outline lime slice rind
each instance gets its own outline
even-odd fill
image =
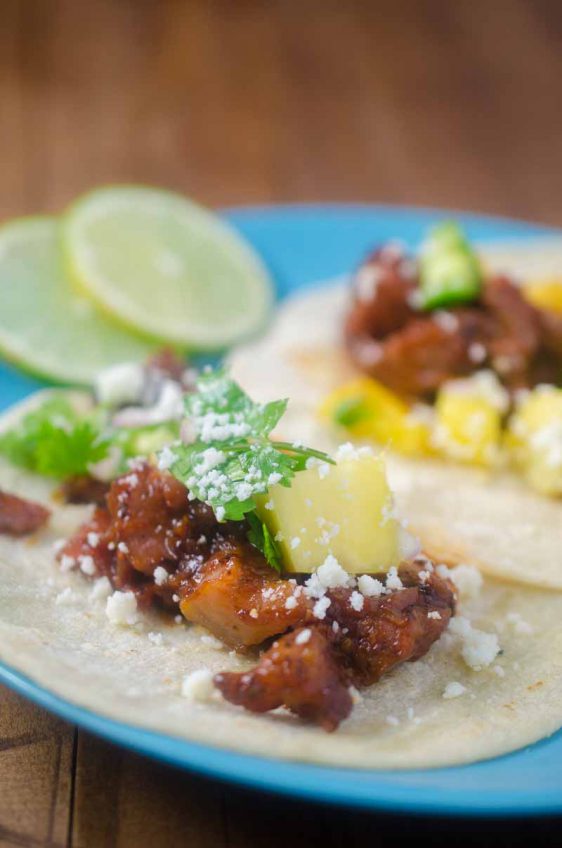
[[[273,287],[267,270],[253,249],[227,223],[179,195],[145,187],[115,186],[95,190],[74,203],[64,216],[62,228],[65,255],[71,280],[115,320],[146,336],[190,350],[221,350],[254,333],[264,325],[273,303]]]
[[[54,218],[45,216],[19,219],[0,227],[0,352],[10,361],[35,376],[65,384],[90,385],[98,371],[120,361],[143,361],[155,346],[123,330],[103,317],[91,302],[75,292],[65,273],[59,238],[59,222]]]

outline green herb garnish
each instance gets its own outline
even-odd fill
[[[363,396],[355,396],[344,400],[335,408],[332,415],[334,423],[338,424],[345,427],[351,427],[371,417],[371,413]]]
[[[256,511],[256,496],[265,494],[271,486],[278,484],[289,487],[295,474],[305,469],[311,459],[334,464],[333,460],[325,453],[295,443],[271,441],[270,434],[285,412],[288,400],[280,400],[265,404],[256,403],[231,379],[222,371],[204,373],[198,381],[196,393],[186,396],[185,405],[187,424],[193,430],[193,441],[189,444],[174,445],[160,455],[161,466],[168,468],[189,490],[191,495],[212,507],[218,520],[240,520]],[[273,539],[263,529],[259,530],[255,521],[262,522],[255,516],[251,521],[252,541],[262,534],[261,540],[256,546],[263,550],[270,561],[275,559]]]
[[[66,399],[58,395],[46,400],[43,404],[31,411],[19,422],[17,427],[0,436],[0,453],[13,463],[43,475],[61,478],[86,473],[90,465],[98,462],[107,456],[109,448],[109,440],[101,431],[95,420],[79,416]]]
[[[281,574],[282,568],[282,558],[278,547],[266,524],[259,518],[256,512],[249,512],[246,516],[249,526],[247,537],[251,544],[255,546],[264,556],[269,565]]]
[[[107,410],[99,408],[85,414],[78,412],[64,396],[57,395],[47,398],[41,405],[26,414],[16,427],[0,435],[0,453],[13,464],[45,476],[61,479],[89,473],[92,466],[108,457],[113,450],[117,455],[116,475],[126,470],[127,460],[142,455],[147,455],[162,448],[164,444],[177,437],[180,426],[173,423],[137,428],[115,428],[110,425]]]
[[[420,264],[421,305],[425,310],[445,308],[473,301],[479,296],[482,287],[483,275],[478,258],[461,228],[455,222],[444,222],[433,229],[422,249]]]

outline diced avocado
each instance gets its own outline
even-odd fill
[[[531,487],[544,494],[554,496],[562,496],[562,390],[551,386],[539,386],[528,394],[521,402],[509,421],[506,442],[515,463],[520,467]]]
[[[333,391],[324,401],[320,409],[320,415],[336,425],[345,428],[347,432],[355,438],[370,440],[401,453],[412,455],[426,454],[431,452],[430,441],[430,428],[426,420],[416,414],[401,398],[377,381],[367,377],[356,379]]]
[[[478,259],[460,227],[452,222],[446,222],[433,229],[423,247],[420,259],[420,282],[423,308],[428,310],[447,307],[476,300],[482,287],[483,275]]]
[[[329,554],[335,556],[344,569],[352,573],[386,571],[400,562],[400,524],[393,515],[393,501],[386,478],[384,462],[368,448],[354,449],[350,445],[338,452],[335,465],[321,463],[297,474],[289,488],[278,485],[271,487],[267,495],[260,498],[258,512],[277,542],[287,571],[309,573],[321,565]]]
[[[444,455],[459,461],[487,466],[496,464],[500,456],[502,425],[502,417],[507,404],[505,392],[491,373],[482,372],[474,377],[445,383],[439,392],[436,401],[436,422],[433,440],[435,447]]]

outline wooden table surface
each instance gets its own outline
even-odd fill
[[[58,210],[78,193],[99,183],[137,181],[179,189],[210,205],[298,201],[385,201],[473,209],[562,224],[562,4],[527,0],[372,0],[176,0],[2,0],[0,7],[0,217]],[[511,845],[548,838],[556,823],[486,824],[388,818],[319,807],[251,793],[164,768],[77,731],[3,689],[0,693],[0,846],[52,846],[141,848],[229,846],[392,845],[397,837],[446,844],[461,829],[484,844]]]

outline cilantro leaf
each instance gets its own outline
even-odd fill
[[[223,370],[204,373],[198,381],[197,392],[186,397],[185,406],[189,425],[194,435],[193,443],[174,445],[167,453],[165,465],[189,490],[191,495],[211,506],[219,520],[241,520],[257,508],[256,498],[266,493],[271,486],[278,484],[289,487],[295,474],[305,468],[308,460],[313,457],[321,461],[334,463],[326,454],[295,444],[271,441],[269,436],[286,410],[287,400],[280,400],[261,405],[253,401]]]
[[[43,475],[62,478],[87,472],[88,466],[104,458],[108,450],[108,440],[103,437],[95,420],[82,419],[65,398],[58,396],[54,396],[26,415],[16,428],[8,431],[0,436],[0,453],[13,463]]]
[[[261,552],[270,566],[280,573],[282,570],[282,558],[277,545],[267,526],[259,517],[255,512],[249,512],[246,516],[249,526],[247,537],[251,544]]]
[[[107,457],[113,449],[117,449],[120,461],[116,466],[116,474],[126,471],[128,459],[155,452],[179,435],[179,424],[175,422],[138,428],[116,428],[109,425],[106,410],[98,408],[86,414],[78,413],[64,396],[54,395],[26,414],[16,427],[0,435],[0,454],[6,457],[11,463],[45,476],[61,479],[88,473],[91,467]]]
[[[203,373],[198,380],[196,393],[188,394],[184,402],[186,413],[199,439],[204,442],[222,441],[229,439],[252,437],[256,438],[268,436],[286,411],[288,400],[275,401],[265,404],[256,403],[222,370]]]

